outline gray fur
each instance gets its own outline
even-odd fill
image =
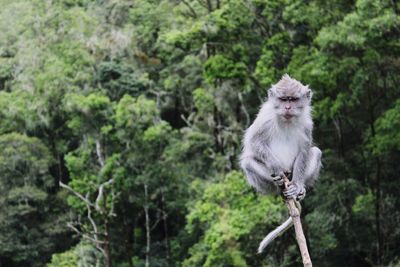
[[[316,147],[312,145],[312,134],[313,124],[311,116],[311,101],[312,93],[310,89],[286,74],[278,83],[268,90],[268,99],[262,106],[254,122],[246,131],[243,141],[243,150],[240,159],[240,165],[247,177],[248,183],[260,192],[265,193],[282,184],[281,175],[286,172],[292,172],[292,183],[283,193],[285,197],[300,200],[305,197],[305,188],[312,186],[317,179],[321,166],[321,151]],[[278,236],[281,232],[279,231],[272,236]],[[282,227],[278,229],[286,229],[289,227]],[[269,244],[264,242],[263,247]]]

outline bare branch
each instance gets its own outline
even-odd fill
[[[187,118],[182,114],[180,115],[182,116],[180,116],[183,121],[187,124],[187,126],[191,127],[193,126],[193,122],[192,124],[191,121],[195,115],[195,114],[193,111]]]
[[[96,151],[99,163],[102,168],[105,164],[104,159],[102,154],[102,150],[100,141],[96,139]]]
[[[91,207],[87,205],[88,215],[87,214],[88,219],[90,222],[92,226],[94,233],[94,239],[95,239],[97,243],[98,241],[98,229],[96,224],[91,215]]]
[[[108,242],[106,241],[97,240],[93,238],[86,234],[85,234],[78,229],[70,222],[68,222],[67,225],[70,228],[79,235],[88,240],[96,244],[97,245],[105,244]]]
[[[73,189],[69,186],[65,184],[60,181],[59,180],[59,185],[63,188],[64,188],[71,192],[80,199],[88,205],[88,206],[93,207],[94,207],[93,203],[90,202],[88,198],[85,197]]]
[[[166,95],[169,95],[169,93],[162,91],[157,91],[153,89],[149,89],[148,92],[155,95],[156,97],[156,102],[157,108],[160,108],[161,104],[161,98]]]
[[[104,209],[101,208],[99,204],[103,196],[104,192],[104,186],[106,186],[112,183],[113,183],[113,179],[111,179],[107,181],[100,185],[98,190],[99,192],[95,202],[95,206],[96,210],[103,214],[104,210]]]
[[[240,102],[241,108],[246,118],[246,127],[247,129],[250,124],[250,116],[245,105],[243,101],[243,97],[241,92],[238,93],[238,98]]]
[[[184,4],[186,6],[187,6],[191,13],[193,18],[197,18],[197,14],[190,4],[186,1],[184,0],[179,1]]]
[[[156,222],[153,222],[155,223],[151,226],[150,231],[153,231],[156,227],[161,221],[163,218],[160,216],[158,217]]]
[[[289,210],[289,213],[292,218],[295,230],[296,238],[301,254],[302,259],[304,267],[312,267],[312,264],[310,256],[308,250],[307,245],[302,226],[300,216],[300,212],[298,208],[296,206],[295,200],[293,199],[289,199],[285,201],[287,206]],[[284,187],[287,189],[290,183],[289,179],[285,176],[284,177]]]
[[[113,217],[117,216],[116,215],[114,211],[115,205],[114,206],[115,200],[120,194],[120,192],[116,193],[113,190],[111,194],[112,194],[111,208],[109,212],[108,216]]]

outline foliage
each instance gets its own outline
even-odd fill
[[[124,266],[298,266],[300,258],[291,231],[275,241],[264,255],[255,255],[258,241],[288,216],[278,197],[256,195],[247,184],[237,164],[244,129],[250,125],[266,95],[266,90],[286,72],[310,86],[313,90],[314,141],[322,148],[324,169],[315,189],[309,190],[303,205],[304,225],[314,264],[320,266],[397,266],[400,245],[398,183],[400,137],[399,133],[400,31],[399,2],[386,0],[327,1],[275,0],[179,0],[96,1],[80,0],[44,1],[0,0],[0,161],[0,266]]]
[[[236,266],[249,266],[247,262],[252,262],[253,254],[245,254],[241,244],[257,238],[259,232],[254,234],[254,230],[258,227],[264,228],[266,224],[270,227],[280,219],[282,219],[278,212],[284,208],[278,200],[271,198],[259,198],[254,194],[248,194],[248,187],[242,174],[236,171],[232,171],[222,179],[210,184],[206,184],[199,194],[199,199],[194,205],[187,216],[188,222],[186,228],[189,233],[200,231],[205,232],[200,241],[189,250],[190,257],[183,262],[183,266],[219,266],[223,265]],[[269,218],[267,223],[265,220],[265,215]],[[255,243],[251,246],[256,249]]]
[[[60,196],[54,194],[54,182],[48,171],[51,161],[51,157],[48,150],[39,139],[15,133],[1,135],[0,142],[2,149],[0,156],[0,188],[1,192],[0,203],[0,230],[2,234],[0,238],[0,253],[3,263],[9,265],[24,265],[41,266],[40,262],[47,259],[54,250],[67,247],[68,242],[58,248],[57,243],[66,238],[67,232],[62,223],[63,215],[60,209],[65,208],[61,201]]]
[[[89,244],[81,243],[67,251],[60,253],[52,255],[51,262],[46,265],[48,267],[75,267],[77,266],[82,267],[99,266],[103,266],[101,260],[101,256],[95,248]]]

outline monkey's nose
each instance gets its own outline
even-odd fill
[[[290,110],[292,108],[289,106],[285,106],[286,111],[287,110]]]

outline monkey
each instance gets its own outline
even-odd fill
[[[321,151],[318,147],[313,146],[312,137],[313,123],[311,115],[311,104],[312,92],[309,87],[285,74],[281,79],[268,90],[268,98],[262,105],[254,121],[245,132],[243,140],[243,149],[239,159],[241,168],[246,175],[248,183],[260,193],[266,193],[283,188],[283,178],[285,174],[290,173],[292,178],[288,187],[282,190],[283,197],[287,199],[292,198],[299,201],[305,198],[306,188],[311,187],[318,178],[321,166]],[[290,227],[293,223],[291,216],[285,222],[264,238],[259,247],[258,252],[261,253],[266,246]]]

